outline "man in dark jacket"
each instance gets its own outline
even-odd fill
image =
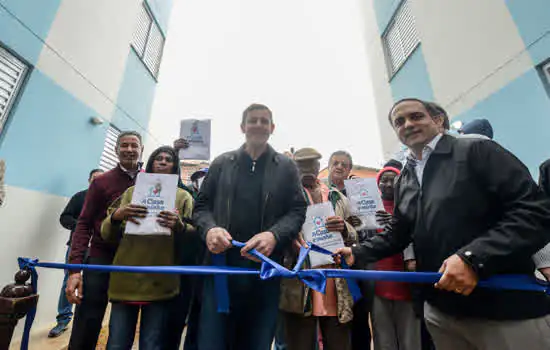
[[[65,258],[65,262],[68,262],[68,257],[71,243],[72,235],[76,227],[77,221],[83,206],[88,189],[85,189],[72,196],[67,205],[60,216],[60,224],[66,229],[71,231],[67,245],[68,246]],[[50,330],[48,337],[57,337],[63,333],[66,329],[73,316],[72,305],[67,299],[65,292],[68,276],[68,271],[65,270],[61,291],[58,302],[58,313],[56,319],[57,323],[55,327]],[[103,173],[103,170],[99,169],[94,169],[89,173],[88,183],[90,184],[95,178]]]
[[[283,250],[296,238],[305,218],[306,206],[296,165],[293,160],[273,150],[267,143],[274,127],[271,111],[265,105],[253,104],[244,111],[240,128],[246,137],[246,142],[240,149],[223,154],[214,160],[203,183],[194,207],[194,221],[208,248],[210,258],[216,262],[224,261],[229,266],[259,269],[260,265],[248,253],[252,248],[281,263]],[[228,276],[230,309],[228,314],[218,313],[215,295],[213,278],[205,278],[199,334],[199,350],[223,350],[227,349],[252,350],[271,350],[277,318],[280,283],[278,279],[262,281],[256,276]],[[247,243],[242,249],[232,248],[231,239]]]
[[[550,349],[550,300],[542,293],[475,288],[479,279],[501,274],[517,274],[532,275],[535,268],[531,256],[550,240],[547,230],[550,217],[550,206],[547,198],[541,195],[526,167],[509,152],[491,140],[459,138],[441,134],[443,118],[426,102],[415,99],[406,99],[395,103],[389,114],[389,119],[399,139],[411,150],[406,165],[396,185],[396,206],[392,222],[385,234],[377,235],[354,248],[338,250],[349,263],[365,260],[374,261],[399,252],[413,240],[418,271],[438,271],[444,274],[437,284],[424,287],[425,319],[437,349]]]

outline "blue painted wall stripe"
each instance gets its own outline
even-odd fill
[[[550,146],[548,140],[548,132],[550,128],[550,101],[535,69],[531,69],[527,72],[504,87],[477,104],[469,110],[459,115],[454,119],[467,122],[473,119],[484,118],[488,119],[493,126],[495,140],[515,154],[519,159],[527,165],[534,178],[538,179],[538,167],[542,162],[550,157]]]
[[[173,4],[173,0],[146,0],[148,5],[151,10],[161,29],[165,36],[168,30],[168,25]]]
[[[547,18],[550,13],[550,1],[546,0],[506,0],[505,2],[518,28],[520,34],[535,64],[538,64],[550,58],[550,20]]]
[[[35,68],[22,92],[21,99],[11,115],[12,121],[5,135],[0,152],[0,158],[5,159],[7,166],[5,184],[61,196],[71,196],[77,191],[86,187],[88,172],[97,167],[103,146],[107,125],[95,126],[88,122],[89,118],[98,114],[58,85],[39,70]]]
[[[40,1],[26,0],[0,0],[0,41],[10,49],[16,52],[34,66],[37,62],[41,51],[43,47],[43,42],[46,38],[57,13],[61,0],[44,0]]]
[[[419,45],[399,70],[392,78],[390,82],[393,98],[396,101],[402,98],[413,97],[433,101],[434,99],[434,95],[430,80],[429,75],[422,51],[422,46]]]
[[[130,49],[123,78],[117,98],[117,105],[121,107],[114,110],[111,121],[116,127],[122,130],[127,130],[136,129],[139,125],[142,129],[147,129],[149,122],[150,114],[154,99],[156,86],[156,82],[151,75],[148,69],[134,51]],[[130,115],[134,120],[130,119],[120,108]]]
[[[395,12],[399,6],[402,0],[374,0],[374,8],[375,12],[380,33],[381,35],[385,31],[387,27]]]

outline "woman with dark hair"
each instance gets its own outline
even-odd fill
[[[167,274],[111,273],[109,287],[109,298],[112,303],[107,349],[116,349],[127,350],[132,349],[138,317],[141,310],[140,323],[139,349],[145,350],[162,348],[172,299],[179,294],[180,284],[179,275]],[[130,187],[123,195],[112,204],[102,225],[101,234],[106,241],[119,243],[112,265],[141,266],[162,266],[175,265],[175,238],[194,229],[188,223],[192,214],[193,198],[184,190],[178,187],[176,195],[176,204],[173,211],[166,210],[159,213],[158,220],[160,225],[171,229],[171,235],[124,235],[126,221],[139,222],[135,219],[147,216],[147,209],[143,206],[131,204],[134,187]],[[172,147],[163,146],[154,151],[147,162],[146,173],[179,174],[179,157]]]

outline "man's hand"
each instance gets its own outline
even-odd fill
[[[349,267],[353,266],[355,262],[355,258],[352,252],[352,249],[348,247],[343,247],[345,248],[338,248],[334,253],[333,257],[335,261],[337,264],[341,264],[341,257],[344,257],[345,261]]]
[[[382,226],[385,226],[391,223],[392,217],[392,215],[382,210],[380,210],[376,212],[375,217],[378,224]]]
[[[472,268],[461,259],[456,253],[444,261],[439,271],[439,272],[444,274],[439,281],[435,284],[435,288],[450,291],[467,296],[471,294],[478,282],[478,277]]]
[[[80,304],[83,297],[82,277],[80,272],[69,272],[69,276],[67,282],[65,293],[68,301],[72,304]]]
[[[546,267],[544,268],[540,268],[539,271],[545,278],[546,280],[550,282],[550,267]]]
[[[301,248],[301,247],[308,248],[308,244],[307,243],[304,239],[301,234],[294,240],[293,241],[293,246],[296,252],[299,252]]]
[[[134,223],[139,225],[140,223],[136,218],[145,218],[147,215],[147,209],[145,206],[133,204],[129,204],[119,208],[112,214],[112,219],[116,221],[122,221],[126,220]]]
[[[241,250],[241,254],[242,256],[254,261],[259,262],[259,260],[248,253],[252,249],[254,249],[268,258],[271,255],[277,243],[274,234],[271,232],[263,232],[257,234],[247,241],[245,245]]]
[[[178,138],[180,139],[176,139],[173,144],[173,148],[177,151],[178,151],[181,149],[185,149],[189,148],[189,144],[188,140],[183,138]]]
[[[224,252],[232,246],[231,241],[232,237],[224,228],[218,227],[214,227],[208,231],[206,237],[206,241],[207,247],[210,252],[215,254],[219,254]]]
[[[415,272],[416,270],[416,260],[408,260],[406,261],[405,262],[405,271],[410,272]]]
[[[360,218],[356,216],[349,216],[346,221],[352,226],[354,227],[358,227],[361,226],[362,222]]]
[[[183,223],[182,223],[180,218],[175,212],[167,211],[161,211],[158,216],[157,222],[158,220],[158,222],[161,226],[166,227],[172,230],[174,230],[177,226],[179,223],[179,227],[183,227]]]
[[[332,216],[327,218],[325,223],[326,229],[330,232],[337,232],[344,233],[346,229],[345,222],[343,218],[338,216]]]

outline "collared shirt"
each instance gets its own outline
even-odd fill
[[[141,165],[142,164],[138,163],[138,169],[136,170],[129,170],[124,167],[119,163],[120,164],[118,164],[121,170],[129,176],[130,176],[131,179],[135,179],[137,175],[141,170]]]
[[[430,156],[434,150],[442,136],[442,134],[439,134],[433,138],[424,148],[422,152],[422,159],[418,160],[414,153],[409,150],[407,157],[407,164],[410,164],[415,170],[416,175],[420,186],[422,186],[423,175],[425,167]]]

